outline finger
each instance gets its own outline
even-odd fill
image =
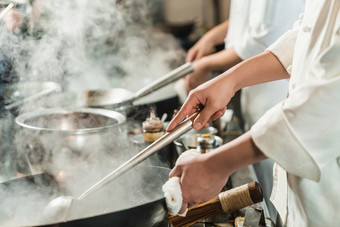
[[[216,111],[216,107],[213,106],[211,101],[208,100],[206,104],[199,114],[195,120],[193,125],[194,129],[198,130],[202,128],[203,128],[203,126],[207,124],[209,120]]]
[[[166,131],[170,131],[176,127],[185,117],[192,114],[197,111],[197,105],[194,101],[190,99],[190,95],[182,107],[176,115],[171,121],[168,126]]]
[[[206,128],[210,126],[209,123],[207,123],[202,127]]]
[[[187,208],[189,209],[196,206],[198,204],[194,203],[188,203]]]
[[[225,111],[225,107],[223,110],[220,110],[215,113],[211,116],[210,121],[214,121],[218,119],[219,118],[224,115]]]
[[[195,61],[196,60],[197,60],[203,57],[203,51],[199,51],[196,55]]]
[[[169,174],[169,178],[176,177],[181,177],[181,170],[175,166],[170,172]]]
[[[187,211],[188,207],[188,203],[184,202],[183,201],[182,206],[179,212],[178,213],[179,215],[183,214]]]
[[[188,52],[187,56],[186,57],[186,62],[192,62],[194,60],[197,53],[197,50],[190,49]]]

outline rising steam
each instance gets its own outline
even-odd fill
[[[135,91],[183,63],[184,53],[176,41],[171,35],[160,32],[155,26],[161,23],[160,19],[157,15],[157,10],[160,10],[160,1],[116,0],[35,0],[35,5],[25,7],[27,21],[27,33],[23,34],[17,31],[9,32],[2,26],[0,32],[1,51],[10,57],[12,68],[11,76],[15,77],[20,81],[55,81],[61,84],[64,92],[88,89],[103,89],[113,87],[123,87]],[[116,134],[106,135],[108,140],[99,146],[101,150],[97,151],[98,145],[91,143],[91,147],[86,151],[91,150],[95,153],[75,156],[62,155],[40,166],[49,166],[49,171],[64,180],[65,191],[76,195],[139,151],[141,148],[134,146],[125,131],[121,131]],[[15,137],[13,115],[2,115],[1,123],[2,128],[0,156],[4,157],[11,152],[9,147],[15,142],[17,147],[26,147],[25,138],[19,137],[14,141],[7,139]],[[11,218],[19,218],[11,215],[17,201],[0,201],[0,225],[11,223]],[[36,205],[43,204],[53,196],[49,195],[43,198],[33,192],[31,196],[20,196],[20,204],[32,204],[32,200],[40,200]],[[39,142],[50,146],[54,152],[61,153],[66,151],[55,138],[49,138]],[[1,172],[9,166],[13,170],[12,157],[1,160]],[[45,139],[37,133],[32,135],[37,140]],[[34,216],[31,211],[26,219],[31,221]],[[25,223],[26,217],[20,216],[20,224]],[[137,185],[140,179],[128,178]],[[69,174],[69,178],[62,177],[64,173]],[[119,191],[126,192],[123,186]],[[26,160],[15,160],[20,163]],[[23,189],[16,187],[14,191]]]

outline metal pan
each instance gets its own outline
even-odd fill
[[[55,196],[50,195],[50,188],[40,184],[38,180],[32,181],[29,188],[27,185],[27,179],[23,178],[7,183],[6,188],[0,183],[0,225],[19,226],[57,226],[88,226],[156,226],[166,218],[167,214],[167,210],[166,205],[161,188],[168,178],[169,169],[160,167],[148,166],[138,166],[130,171],[120,178],[97,191],[90,196],[85,200],[73,204],[70,208],[70,214],[68,220],[64,222],[57,220],[53,222],[49,221],[44,217],[42,218],[43,211],[48,201]],[[22,190],[16,190],[17,193],[26,195],[25,204],[23,205],[21,200],[15,200],[16,194],[12,191],[13,186]],[[4,215],[2,211],[10,209],[16,215]],[[37,197],[33,190],[41,192],[38,194],[46,196],[40,196],[38,203],[36,200]],[[34,177],[39,179],[45,176],[41,174]],[[5,197],[1,195],[9,194],[12,195]],[[26,213],[30,216],[25,218]],[[24,190],[24,187],[29,190]]]
[[[82,108],[64,109],[54,108],[52,109],[47,109],[21,114],[15,119],[18,129],[15,135],[15,142],[14,147],[16,151],[16,160],[18,171],[27,174],[31,174],[41,172],[50,172],[51,162],[64,156],[69,161],[79,162],[84,159],[94,158],[103,151],[110,151],[115,147],[107,141],[113,141],[112,136],[119,137],[120,129],[120,125],[126,121],[126,118],[121,114],[115,111],[103,109],[91,108]],[[21,162],[18,160],[27,160],[27,162]]]
[[[106,90],[88,90],[84,91],[80,97],[80,101],[81,105],[85,106],[96,107],[103,107],[116,108],[130,104],[139,99],[183,77],[188,74],[192,73],[194,69],[191,63],[187,63],[170,72],[152,83],[142,88],[135,93],[125,89],[121,88],[114,88]]]

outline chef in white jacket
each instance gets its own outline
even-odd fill
[[[188,92],[209,79],[212,72],[217,71],[221,72],[226,70],[246,59],[256,55],[262,52],[287,30],[291,28],[302,12],[304,8],[305,0],[232,0],[230,7],[230,15],[229,19],[212,29],[195,44],[188,52],[186,61],[194,61],[195,72],[185,77],[185,87]],[[283,80],[242,88],[241,99],[241,108],[245,124],[246,131],[270,108],[285,98],[287,94],[288,86],[288,81]],[[225,49],[216,53],[210,54],[215,46],[225,41]]]
[[[186,116],[194,112],[199,105],[204,105],[203,109],[194,122],[194,128],[198,129],[207,124],[208,120],[215,120],[224,113],[226,105],[235,92],[243,87],[259,83],[286,78],[290,78],[288,97],[268,111],[247,133],[207,154],[198,155],[192,159],[179,162],[172,171],[170,177],[179,176],[182,190],[183,202],[181,212],[190,204],[203,202],[218,194],[232,172],[246,165],[268,158],[272,159],[276,162],[274,174],[274,185],[271,198],[281,217],[283,223],[289,227],[294,226],[301,227],[338,226],[340,222],[339,208],[340,204],[340,141],[338,137],[340,133],[340,69],[339,65],[340,57],[340,0],[307,0],[304,14],[293,29],[287,32],[281,37],[263,53],[247,60],[204,84],[194,89],[177,115],[168,126],[169,131]]]
[[[230,7],[230,15],[229,19],[212,29],[204,36],[188,51],[187,61],[194,61],[195,72],[185,77],[185,87],[188,92],[207,80],[211,77],[212,72],[217,71],[222,72],[245,60],[262,52],[286,31],[291,28],[300,15],[304,11],[305,0],[232,0]],[[286,97],[288,89],[288,80],[279,80],[272,82],[250,86],[242,89],[240,102],[242,117],[244,121],[244,129],[247,130],[269,109],[281,101]],[[273,180],[272,173],[273,162],[270,160],[265,160],[254,165],[255,172],[257,173],[260,183],[265,183],[263,189],[266,201],[269,198]],[[215,46],[225,41],[225,49],[219,52],[210,55]],[[271,217],[275,219],[275,209],[267,202]]]

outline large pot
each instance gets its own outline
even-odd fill
[[[164,183],[168,179],[169,169],[160,167],[142,166],[137,166],[126,173],[119,178],[82,200],[72,204],[67,215],[67,219],[64,223],[61,216],[51,220],[50,217],[43,216],[43,211],[49,201],[60,195],[60,189],[56,187],[53,181],[47,181],[45,174],[42,174],[19,179],[6,183],[0,184],[0,225],[21,226],[52,226],[56,223],[61,226],[155,226],[162,222],[167,215],[167,211],[165,202],[161,188]]]
[[[56,93],[62,89],[58,83],[45,81],[45,82],[32,81],[30,82],[23,82],[8,84],[0,84],[0,158],[0,173],[4,179],[10,179],[16,175],[16,168],[14,164],[16,159],[15,154],[13,151],[15,146],[13,139],[13,136],[16,128],[15,119],[21,111],[31,111],[38,106],[40,106],[44,99],[54,93]]]
[[[15,138],[18,171],[27,174],[43,172],[52,172],[64,169],[63,165],[81,165],[81,161],[92,159],[96,159],[98,155],[119,148],[119,144],[123,145],[125,142],[115,143],[116,140],[125,141],[125,133],[121,132],[121,127],[119,127],[126,119],[123,115],[117,112],[103,109],[83,108],[70,110],[60,109],[47,109],[39,111],[26,113],[18,116],[15,120],[19,128]]]

